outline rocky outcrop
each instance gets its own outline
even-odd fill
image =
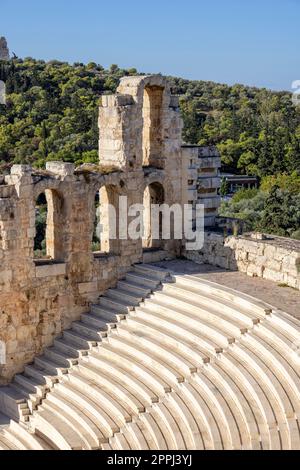
[[[1,37],[0,40],[0,60],[9,60],[10,56],[9,55],[9,50],[7,44],[6,38],[5,37]]]

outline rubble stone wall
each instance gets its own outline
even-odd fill
[[[255,234],[247,236],[241,236],[237,237],[231,236],[226,238],[220,234],[212,232],[208,232],[205,236],[205,243],[203,249],[198,252],[186,251],[185,255],[188,259],[201,264],[206,263],[229,270],[237,270],[246,274],[252,277],[259,277],[300,290],[300,242],[280,237],[275,237],[267,236],[266,239],[255,239]]]
[[[92,252],[92,241],[95,213],[95,194],[101,187],[112,186],[121,194],[125,192],[132,203],[137,202],[138,186],[144,176],[135,174],[132,178],[117,172],[106,175],[94,173],[75,173],[73,165],[62,163],[48,163],[46,172],[39,173],[26,166],[14,166],[0,189],[0,340],[6,344],[6,365],[0,365],[0,383],[9,379],[45,347],[50,345],[56,337],[84,312],[88,311],[91,303],[96,301],[99,295],[112,286],[122,277],[132,264],[140,261],[142,257],[142,243],[127,240],[120,240],[118,253],[98,254]],[[34,260],[35,214],[35,201],[42,192],[52,192],[60,198],[60,207],[58,212],[58,204],[48,204],[47,246],[51,259]],[[53,219],[55,224],[56,236],[59,242],[57,247],[53,242]]]

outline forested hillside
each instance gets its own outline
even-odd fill
[[[113,64],[108,71],[96,63],[72,65],[56,61],[46,62],[30,59],[17,59],[0,63],[0,78],[6,82],[7,90],[7,106],[0,105],[0,160],[2,168],[14,163],[31,163],[37,166],[43,166],[47,160],[64,160],[78,163],[87,162],[98,162],[98,130],[97,125],[98,101],[101,94],[115,92],[120,76],[137,74],[136,69],[122,70]],[[216,144],[221,152],[224,169],[240,173],[248,173],[259,176],[269,175],[286,172],[300,171],[300,109],[293,106],[290,93],[285,92],[277,93],[266,90],[247,87],[240,85],[230,86],[201,81],[191,81],[170,77],[174,93],[182,95],[180,101],[185,124],[184,137],[186,142],[204,145]]]

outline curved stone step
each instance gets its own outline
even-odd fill
[[[229,338],[228,335],[215,326],[208,325],[205,320],[201,320],[195,313],[196,311],[196,307],[189,306],[186,302],[181,302],[174,299],[170,296],[161,292],[156,292],[153,298],[146,302],[145,305],[147,308],[151,308],[151,304],[155,301],[161,310],[161,314],[164,307],[164,314],[166,310],[179,322],[184,322],[186,326],[196,333],[202,336],[207,340],[214,344],[216,348],[224,349],[235,340],[233,337]],[[187,315],[183,318],[181,317],[182,311]],[[192,311],[193,315],[189,315]],[[186,317],[188,315],[188,322]]]
[[[206,329],[205,334],[194,334],[187,326],[179,324],[174,320],[171,322],[162,318],[157,314],[148,313],[142,316],[139,311],[137,315],[132,315],[126,319],[126,323],[133,328],[138,328],[145,327],[159,330],[163,332],[167,335],[175,337],[182,341],[183,340],[192,344],[197,348],[202,355],[203,358],[210,358],[214,357],[219,353],[223,352],[223,347],[216,344],[209,336],[210,331]],[[222,343],[223,346],[228,344],[224,340]],[[159,318],[159,324],[157,323]]]
[[[12,451],[21,450],[15,446],[11,440],[10,437],[5,436],[2,430],[0,428],[0,450],[3,451]]]
[[[160,427],[162,429],[168,445],[168,450],[186,450],[186,446],[179,425],[171,414],[163,402],[153,405],[152,409],[150,413]]]
[[[135,408],[132,408],[129,400],[124,400],[120,397],[114,399],[99,385],[92,379],[87,380],[87,376],[83,376],[78,372],[72,371],[68,378],[69,385],[75,385],[77,390],[81,390],[82,393],[97,402],[101,403],[101,407],[118,425],[118,427],[122,427],[126,422],[132,421],[132,417],[136,412]]]
[[[59,338],[54,340],[54,347],[58,350],[62,352],[64,354],[77,359],[77,358],[88,355],[88,348],[86,349],[80,349],[79,345],[69,340],[65,337],[63,338]]]
[[[141,274],[146,274],[160,281],[165,280],[169,277],[170,277],[170,272],[158,267],[154,265],[146,264],[136,264],[134,267],[134,271]]]
[[[114,311],[118,314],[120,314],[127,315],[130,311],[134,309],[134,305],[128,305],[124,300],[124,302],[120,299],[111,298],[104,295],[104,296],[100,297],[99,302],[99,306],[104,308],[105,309],[109,310]]]
[[[300,379],[293,368],[290,365],[288,355],[286,358],[278,352],[274,347],[270,347],[268,343],[258,334],[255,334],[246,336],[241,344],[246,344],[248,348],[257,354],[259,353],[260,358],[264,363],[266,365],[265,370],[271,371],[281,385],[287,396],[295,413],[300,415]]]
[[[37,438],[33,433],[28,430],[25,424],[21,424],[11,420],[9,427],[9,431],[15,433],[13,434],[22,440],[28,450],[50,450],[50,447],[43,441]]]
[[[130,306],[135,306],[139,304],[143,299],[143,297],[140,293],[136,295],[134,292],[125,290],[120,288],[116,288],[114,289],[110,289],[105,293],[105,297],[115,300],[119,302],[120,301],[124,302]]]
[[[117,311],[116,311],[112,309],[106,308],[97,304],[93,304],[91,307],[91,314],[97,317],[101,320],[105,322],[112,323],[117,323],[123,320],[126,316],[125,314],[118,314]]]
[[[154,445],[150,447],[152,450],[156,448],[160,450],[168,450],[167,440],[164,433],[150,413],[146,413],[140,415],[138,423],[140,428],[145,436],[147,435],[152,437],[147,439],[149,443],[154,442]]]
[[[160,284],[160,280],[157,279],[150,276],[146,273],[140,274],[142,273],[134,272],[130,272],[126,274],[126,278],[125,278],[127,282],[131,282],[135,284],[137,284],[142,287],[148,288],[152,290],[157,288]]]
[[[63,339],[66,339],[67,343],[71,342],[78,345],[78,348],[82,348],[88,350],[92,348],[97,346],[100,341],[96,340],[93,340],[89,337],[72,329],[68,330],[63,331]]]
[[[95,352],[91,353],[86,361],[82,361],[81,366],[90,365],[97,368],[113,377],[114,379],[123,383],[124,381],[128,383],[137,394],[142,397],[145,402],[150,404],[157,401],[159,396],[155,393],[146,385],[141,377],[134,374],[129,374],[127,368],[122,368],[122,362],[116,363],[115,362],[111,363],[111,361],[104,356],[101,356]]]
[[[272,307],[265,304],[261,301],[255,298],[227,287],[207,280],[197,276],[187,275],[182,276],[180,275],[172,275],[177,285],[181,285],[188,289],[195,290],[207,297],[208,296],[211,300],[222,301],[226,307],[233,307],[234,311],[236,309],[246,316],[253,319],[258,318],[264,320],[272,311]]]
[[[114,350],[112,346],[106,345],[102,345],[102,346],[97,353],[97,356],[103,357],[110,361],[112,365],[117,365],[122,369],[126,371],[126,373],[131,375],[131,377],[135,378],[142,383],[147,384],[148,389],[152,390],[153,394],[157,396],[163,396],[167,392],[171,390],[170,385],[163,381],[156,372],[147,367],[143,364],[140,364],[139,360],[118,350]],[[93,357],[95,357],[95,353],[93,353]]]
[[[270,429],[273,429],[276,425],[273,413],[262,391],[253,380],[250,374],[238,366],[237,362],[231,357],[227,356],[217,361],[218,368],[221,368],[240,391],[241,393],[244,410],[248,417],[248,421],[252,422],[252,433],[256,433],[260,436],[261,446],[263,450],[280,450],[280,442],[278,432],[275,437],[271,434]],[[270,412],[266,412],[269,407]]]
[[[61,376],[67,373],[68,371],[68,367],[60,364],[43,355],[35,358],[34,364],[41,369],[45,371],[45,375],[50,374]]]
[[[181,400],[189,404],[189,408],[197,423],[200,433],[202,441],[202,445],[199,447],[208,450],[231,450],[232,448],[231,433],[221,408],[219,411],[220,406],[215,396],[211,392],[209,388],[205,389],[205,384],[201,384],[201,388],[194,380],[194,378],[188,383],[182,384],[176,391]]]
[[[198,345],[180,338],[172,333],[166,332],[161,328],[145,323],[139,325],[128,322],[123,322],[117,329],[117,333],[121,336],[130,337],[130,338],[134,337],[134,341],[143,342],[144,346],[148,348],[149,343],[159,344],[160,348],[166,349],[177,357],[179,357],[184,364],[184,371],[188,367],[190,373],[195,372],[204,363],[209,362],[209,357],[199,350]]]
[[[87,326],[89,327],[89,326],[99,331],[107,332],[108,331],[115,327],[115,323],[110,323],[99,318],[99,316],[89,313],[87,314],[83,314],[81,317],[81,322]]]
[[[261,367],[259,357],[254,355],[249,349],[236,345],[231,351],[231,355],[236,358],[240,366],[238,367],[244,366],[252,375],[264,392],[271,406],[282,442],[282,449],[286,450],[290,448],[291,444],[290,439],[288,425],[282,400],[282,396],[279,395],[274,384],[270,378]]]
[[[98,442],[94,440],[90,433],[86,428],[86,426],[82,426],[81,422],[77,419],[77,415],[70,414],[66,408],[56,404],[47,399],[43,401],[42,408],[47,411],[53,416],[60,420],[70,428],[75,433],[79,436],[82,443],[82,450],[97,450],[99,446]]]
[[[61,364],[62,367],[69,368],[78,363],[78,358],[73,358],[63,352],[59,349],[58,349],[54,346],[47,348],[44,351],[44,355],[43,355],[48,361],[48,359],[58,364]]]
[[[102,341],[102,339],[107,337],[107,332],[99,329],[95,327],[82,322],[83,321],[76,321],[72,323],[72,331],[76,332],[84,337],[88,338],[93,341],[100,342]]]
[[[117,287],[120,289],[129,293],[133,293],[136,296],[142,298],[140,299],[144,299],[150,295],[152,291],[152,289],[146,286],[144,286],[135,282],[126,280],[122,280],[118,282]]]
[[[32,450],[29,444],[23,438],[18,435],[9,427],[5,427],[2,431],[2,434],[6,440],[6,441],[10,443],[10,445],[13,445],[15,449],[17,449],[21,451],[28,450]]]
[[[48,389],[47,385],[42,383],[38,380],[32,377],[26,377],[26,375],[18,374],[14,377],[14,382],[30,392],[31,393],[35,394],[40,397],[44,397],[45,394]]]
[[[300,320],[277,308],[273,308],[272,310],[272,314],[266,318],[277,325],[281,330],[284,329],[287,333],[291,335],[292,342],[294,339],[299,339],[300,331]]]
[[[222,374],[212,364],[208,367],[203,368],[201,376],[201,380],[205,382],[212,391],[219,403],[219,407],[221,407],[226,417],[226,420],[230,429],[233,450],[241,449],[246,450],[251,450],[252,448],[250,430],[249,431],[247,420],[242,406],[237,395],[230,387]]]
[[[0,388],[0,411],[6,415],[13,419],[26,421],[28,416],[30,412],[27,401],[28,392],[20,389],[17,385],[9,385]]]
[[[256,417],[245,396],[244,391],[234,379],[234,371],[232,370],[230,371],[222,366],[224,361],[220,359],[215,361],[214,368],[217,373],[227,382],[228,387],[230,387],[239,405],[239,409],[243,411],[243,415],[247,424],[247,428],[249,436],[249,441],[252,450],[262,450],[261,440],[261,428],[257,424]],[[269,439],[264,436],[264,440],[265,448],[268,449],[269,445]],[[267,430],[263,428],[263,432]],[[257,402],[255,406],[258,406]]]
[[[56,383],[59,379],[59,378],[56,373],[49,374],[47,370],[47,373],[44,368],[40,368],[35,364],[31,364],[33,365],[25,366],[24,375],[25,377],[34,378],[49,388],[52,388],[54,383]]]
[[[86,394],[74,384],[63,383],[58,385],[57,386],[57,390],[62,394],[66,395],[71,402],[80,408],[83,408],[93,416],[93,420],[97,426],[101,431],[107,440],[111,436],[120,431],[120,428],[110,415],[108,415],[101,405],[101,402],[95,401],[94,397],[90,397]]]
[[[159,450],[162,448],[158,446],[157,441],[157,433],[154,437],[153,429],[148,427],[143,419],[142,421],[140,416],[139,418],[135,423],[135,424],[138,428],[138,430],[143,436],[148,446],[144,449],[147,450]],[[130,425],[129,425],[127,426],[132,426]]]
[[[35,392],[31,392],[27,389],[24,388],[21,384],[17,383],[15,381],[10,384],[10,388],[14,390],[21,395],[26,399],[26,409],[24,410],[20,410],[19,416],[15,418],[19,419],[23,420],[21,421],[28,421],[29,417],[33,410],[37,408],[37,407],[41,402],[43,397]],[[26,420],[24,418],[24,411],[26,411]]]
[[[183,436],[185,443],[185,448],[189,450],[199,450],[204,449],[201,434],[199,430],[198,426],[187,405],[186,404],[185,400],[181,400],[176,392],[173,392],[167,396],[164,401],[164,404],[172,415],[179,427]]]
[[[141,431],[139,427],[136,423],[130,423],[122,431],[123,436],[125,437],[129,447],[132,450],[139,450],[143,451],[145,450],[149,450],[149,446],[146,439],[144,435]]]
[[[154,350],[150,356],[147,348],[144,347],[144,340],[140,343],[134,340],[134,338],[125,338],[117,334],[114,334],[109,339],[109,344],[128,355],[132,356],[139,360],[140,364],[143,364],[150,369],[157,372],[164,381],[172,387],[177,385],[177,382],[183,382],[185,377],[174,362],[169,357],[166,351],[165,355],[158,354],[158,349]],[[190,374],[188,370],[188,375]]]
[[[161,341],[161,336],[157,335],[148,335],[145,330],[131,330],[125,325],[119,325],[115,334],[119,336],[137,344],[142,348],[150,355],[154,354],[168,362],[174,369],[178,371],[179,377],[184,377],[188,376],[192,373],[196,372],[199,365],[195,365],[195,362],[191,362],[190,359],[185,357],[184,351],[178,352],[176,347],[170,348]]]
[[[295,432],[295,428],[297,428],[297,418],[299,415],[299,396],[298,398],[299,391],[295,385],[291,376],[287,374],[286,370],[276,358],[275,354],[269,355],[267,349],[263,346],[257,346],[258,341],[253,342],[247,342],[247,352],[250,350],[263,370],[277,392],[277,396],[276,397],[278,401],[280,400],[289,430],[289,436],[291,441],[290,448],[288,443],[286,448],[295,449],[300,449],[300,439],[299,432]],[[285,427],[285,423],[281,425]]]
[[[67,396],[63,394],[57,389],[55,389],[55,392],[48,395],[47,397],[47,401],[66,411],[70,415],[72,415],[85,430],[89,433],[91,441],[91,447],[96,449],[100,447],[101,443],[107,442],[107,439],[98,427],[97,427],[92,418],[93,418],[91,414],[84,408],[80,408],[70,401]]]
[[[209,311],[209,307],[205,310],[199,308],[197,302],[192,301],[165,291],[154,293],[153,299],[163,306],[166,306],[182,315],[185,312],[190,313],[192,311],[196,318],[194,320],[190,314],[188,322],[185,320],[187,324],[192,326],[193,328],[202,327],[207,329],[211,337],[216,337],[215,341],[224,345],[225,348],[228,343],[230,344],[242,336],[241,329],[237,327],[233,324],[225,320],[224,321],[220,315],[214,315]],[[151,304],[152,299],[146,302],[146,305]]]
[[[120,384],[110,376],[99,369],[87,364],[84,366],[80,365],[78,371],[85,381],[86,380],[88,382],[92,380],[98,386],[109,395],[112,401],[116,401],[120,400],[129,407],[130,412],[133,416],[145,411],[145,403],[143,403],[142,398],[138,400],[136,390],[132,390],[131,386],[126,382],[120,385]],[[77,369],[72,371],[72,375],[77,373]]]
[[[109,444],[112,449],[115,450],[131,450],[131,448],[129,444],[123,434],[119,433],[116,433],[114,437],[110,438]]]
[[[55,448],[61,450],[85,450],[85,442],[81,439],[80,435],[76,432],[60,418],[42,407],[40,407],[38,411],[34,413],[32,420],[33,427],[38,436],[42,437],[45,441],[50,443]]]

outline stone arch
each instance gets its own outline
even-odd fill
[[[64,261],[66,256],[65,235],[66,218],[64,198],[61,192],[40,185],[39,188],[36,188],[34,205],[35,209],[35,249],[37,249],[37,258],[44,258],[59,261]],[[39,238],[42,234],[44,229],[45,242],[43,248],[43,244],[38,245],[40,242]],[[44,224],[43,228],[38,226],[39,223]],[[43,250],[44,247],[44,253],[41,253],[41,249]],[[43,206],[43,212],[41,209]]]
[[[154,204],[159,205],[159,206],[165,203],[165,191],[164,187],[162,183],[158,181],[154,181],[145,186],[143,199],[144,211],[144,219],[143,221],[144,225],[143,248],[144,250],[151,249],[162,249],[164,245],[164,241],[162,239],[162,213],[159,214],[158,229],[159,237],[157,238],[153,236],[154,227],[153,226],[154,221],[152,215],[151,206]]]
[[[169,107],[170,103],[170,98],[171,92],[169,83],[166,77],[162,77],[164,76],[157,74],[155,75],[151,75],[131,77],[125,77],[121,78],[119,86],[117,90],[118,94],[130,95],[133,97],[134,101],[141,105],[143,104],[144,95],[144,91],[146,87],[159,87],[164,89],[163,98],[163,107]]]
[[[0,340],[0,366],[6,364],[6,345],[4,341]]]
[[[151,172],[151,173],[144,177],[144,185],[143,190],[145,190],[147,186],[151,185],[151,184],[155,183],[159,184],[164,187],[165,193],[167,190],[165,182],[165,173],[162,171],[154,171],[156,172]]]
[[[137,108],[137,112],[141,125],[139,131],[139,137],[138,154],[142,153],[138,160],[139,164],[144,167],[151,167],[161,169],[165,168],[165,152],[164,143],[169,125],[168,116],[171,100],[171,92],[170,87],[166,78],[160,75],[148,75],[150,76],[125,77],[121,80],[118,89],[118,94],[122,94],[128,96],[132,96]]]
[[[93,192],[94,196],[94,208],[93,213],[94,217],[93,232],[93,239],[92,244],[94,255],[118,255],[120,250],[119,235],[119,198],[122,194],[122,188],[118,185],[105,181]]]
[[[159,86],[151,85],[153,86],[145,86],[144,91],[142,113],[143,125],[142,146],[143,160],[142,167],[149,167],[162,168],[163,140],[163,98],[164,88]]]

